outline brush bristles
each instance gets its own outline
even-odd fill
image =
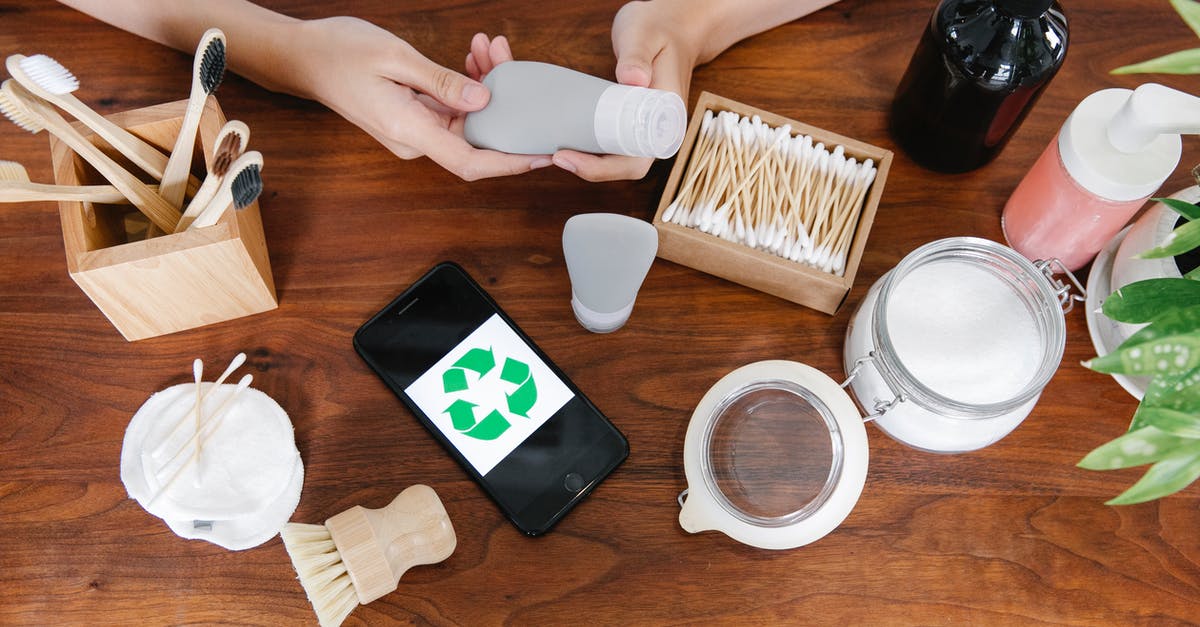
[[[33,133],[38,133],[45,129],[40,119],[27,110],[10,92],[11,86],[6,82],[0,90],[0,111],[12,122],[23,129]]]
[[[241,135],[235,132],[231,132],[223,138],[220,144],[215,152],[213,164],[213,173],[219,176],[224,176],[228,171],[233,162],[240,153],[242,149],[242,139]]]
[[[201,62],[199,74],[201,85],[207,94],[212,94],[222,82],[226,67],[225,43],[221,38],[215,38],[206,46]]]
[[[304,590],[317,615],[322,627],[338,627],[358,604],[358,599],[343,562],[327,528],[323,525],[288,523],[281,531],[281,537]]]
[[[262,192],[263,184],[258,165],[252,164],[239,171],[232,183],[231,188],[234,204],[237,209],[243,209],[255,201]]]
[[[30,180],[27,172],[24,166],[17,162],[0,160],[0,181],[8,181],[29,182]]]
[[[20,60],[19,68],[43,89],[57,95],[63,95],[76,91],[80,85],[78,79],[66,68],[54,59],[44,54],[40,54]]]

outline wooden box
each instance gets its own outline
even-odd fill
[[[72,278],[128,341],[132,341],[180,331],[274,309],[278,305],[257,201],[241,211],[228,210],[215,225],[131,242],[126,227],[126,217],[140,215],[132,205],[109,205],[60,201],[59,206],[68,270]],[[112,115],[109,119],[167,153],[172,149],[186,108],[185,100]],[[65,186],[108,183],[65,144],[51,136],[51,150],[56,182]],[[226,120],[215,99],[209,98],[200,122],[192,172],[202,180],[218,133]],[[79,123],[74,126],[117,161],[149,183],[149,179]]]
[[[890,151],[703,91],[698,101],[653,221],[659,235],[659,257],[744,285],[829,314],[836,313],[853,283],[888,174],[893,157]],[[854,157],[859,161],[869,158],[874,160],[877,170],[876,177],[868,192],[847,256],[844,274],[840,276],[737,243],[724,240],[696,229],[664,221],[663,213],[674,198],[684,175],[705,111],[711,109],[715,113],[729,111],[745,116],[759,116],[762,121],[776,128],[790,124],[793,135],[806,134],[828,146],[843,145],[847,157]]]

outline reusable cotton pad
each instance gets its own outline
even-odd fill
[[[195,413],[196,385],[180,384],[152,395],[132,418],[124,436],[120,475],[129,495],[152,514],[165,520],[174,533],[186,538],[203,539],[233,550],[249,548],[270,540],[296,509],[303,481],[303,466],[295,445],[292,425],[286,413],[273,399],[257,390],[246,388],[229,401],[238,386],[201,383],[205,395],[198,439]],[[200,444],[199,455],[195,454],[197,440]]]

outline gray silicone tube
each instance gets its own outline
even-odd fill
[[[482,81],[492,94],[489,103],[483,110],[467,114],[464,131],[467,141],[477,147],[517,154],[551,154],[561,148],[593,153],[667,158],[677,151],[686,127],[686,113],[681,99],[674,92],[621,85],[563,67],[538,62],[510,61],[496,66]]]

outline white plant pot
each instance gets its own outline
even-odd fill
[[[1090,337],[1098,355],[1109,354],[1144,325],[1135,325],[1116,322],[1103,315],[1101,308],[1105,299],[1114,291],[1137,281],[1156,278],[1180,278],[1181,274],[1174,258],[1152,259],[1139,259],[1136,255],[1160,245],[1174,229],[1180,215],[1162,203],[1153,203],[1134,224],[1119,233],[1100,251],[1092,265],[1087,286],[1087,319]],[[1129,393],[1140,400],[1149,381],[1147,377],[1132,377],[1117,374],[1113,376]],[[1200,202],[1200,187],[1192,186],[1173,194],[1172,198],[1194,203]]]

